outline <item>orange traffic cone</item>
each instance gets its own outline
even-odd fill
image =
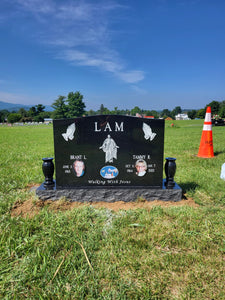
[[[204,124],[202,134],[201,140],[199,148],[198,157],[209,158],[214,157],[213,144],[212,130],[211,111],[211,107],[207,107]]]

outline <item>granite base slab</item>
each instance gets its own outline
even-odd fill
[[[43,184],[36,189],[36,194],[42,201],[49,200],[57,200],[63,197],[70,201],[85,202],[113,202],[120,201],[129,202],[136,201],[140,197],[141,197],[148,201],[160,200],[165,201],[171,201],[176,202],[182,200],[182,189],[175,183],[174,189],[166,189],[163,180],[162,188],[114,188],[96,188],[90,187],[71,189],[56,189],[54,185],[51,189],[46,189]]]

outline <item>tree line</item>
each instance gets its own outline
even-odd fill
[[[199,118],[201,119],[205,117],[206,109],[209,105],[211,107],[212,117],[213,118],[219,118],[224,119],[225,117],[225,100],[224,100],[220,102],[216,101],[213,101],[206,105],[205,108],[203,108],[199,110],[192,110],[188,112],[188,117],[191,119]]]
[[[45,111],[45,106],[41,104],[37,104],[39,105],[32,106],[29,110],[25,110],[24,108],[20,108],[18,111],[14,111],[10,112],[8,110],[4,109],[5,110],[0,110],[0,122],[4,122],[7,120],[8,123],[23,122],[43,122],[45,118],[51,118],[51,112],[49,112]]]
[[[140,108],[136,106],[132,109],[119,109],[116,107],[112,110],[110,110],[102,104],[100,105],[99,109],[95,111],[91,110],[87,111],[85,110],[86,106],[83,100],[83,95],[78,91],[74,92],[69,92],[67,97],[61,95],[54,101],[52,105],[53,111],[45,111],[45,106],[41,104],[33,106],[28,110],[21,108],[18,111],[10,112],[7,110],[0,110],[0,122],[5,122],[6,120],[10,123],[21,122],[43,122],[45,118],[58,119],[72,118],[74,117],[87,116],[112,114],[121,115],[129,115],[133,116],[137,115],[146,116],[152,116],[155,118],[168,118],[174,119],[176,115],[184,112],[180,106],[176,106],[173,110],[165,109],[161,111],[151,110],[145,110]],[[225,118],[225,100],[221,102],[216,101],[212,101],[203,108],[198,110],[190,110],[186,111],[189,118],[192,119],[199,118],[204,119],[207,106],[211,106],[212,116],[216,116],[219,118]]]

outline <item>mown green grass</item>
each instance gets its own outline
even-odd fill
[[[215,158],[206,159],[197,157],[202,132],[203,122],[202,120],[194,120],[192,121],[173,121],[176,127],[172,128],[170,126],[171,122],[166,121],[165,150],[165,156],[175,156],[177,159],[177,170],[175,179],[182,188],[187,194],[188,196],[192,196],[199,204],[207,203],[216,205],[225,204],[225,186],[224,181],[220,179],[221,167],[225,160],[225,127],[213,127],[213,142]]]
[[[108,209],[96,209],[92,206],[76,208],[70,211],[54,213],[46,207],[32,218],[11,217],[10,210],[16,201],[22,202],[32,197],[35,204],[36,198],[27,187],[43,181],[41,157],[54,156],[52,126],[14,127],[0,127],[0,210],[1,222],[0,249],[1,253],[0,272],[0,297],[6,299],[225,299],[224,273],[225,267],[225,181],[220,179],[221,164],[225,162],[225,127],[213,127],[213,136],[215,157],[210,159],[197,158],[197,154],[202,131],[203,121],[195,121],[173,121],[174,127],[169,126],[173,122],[165,122],[165,157],[172,156],[177,157],[177,171],[175,179],[185,192],[186,197],[192,197],[200,206],[196,208],[187,206],[179,207],[155,207],[150,211],[143,209],[114,212]],[[87,262],[81,243],[84,248],[91,265]]]

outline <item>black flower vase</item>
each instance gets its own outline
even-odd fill
[[[175,163],[176,158],[168,157],[167,156],[165,166],[166,180],[165,185],[167,189],[173,189],[174,185],[175,187],[174,177],[176,170],[176,161]]]
[[[42,168],[45,178],[44,187],[50,187],[54,185],[54,184],[53,178],[54,170],[53,158],[42,158],[43,161]]]

